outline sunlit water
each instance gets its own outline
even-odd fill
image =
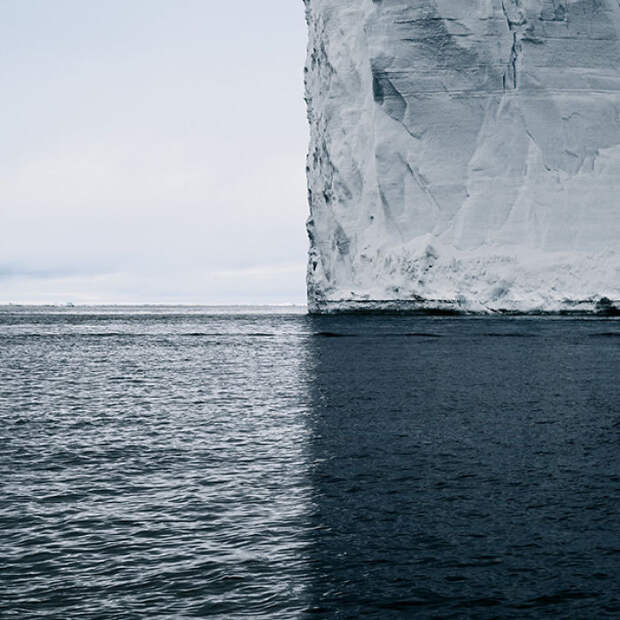
[[[620,614],[620,322],[616,319],[368,317],[312,318],[298,309],[118,308],[4,308],[0,308],[0,616],[72,618],[241,617],[265,618],[322,617],[554,617],[605,618]]]

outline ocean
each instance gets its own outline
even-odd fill
[[[307,316],[302,308],[86,307],[65,308],[5,306],[0,308],[0,614],[1,618],[69,618],[393,618],[611,618],[620,615],[620,324],[618,318],[506,317]]]

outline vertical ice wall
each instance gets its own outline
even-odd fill
[[[359,309],[445,307],[466,309],[547,310],[594,307],[601,297],[620,300],[620,0],[305,0],[309,35],[306,84],[311,140],[307,164],[310,201],[308,287],[309,306],[314,312]]]

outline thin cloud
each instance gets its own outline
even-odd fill
[[[305,53],[304,5],[284,0],[271,0],[270,9],[250,0],[213,6],[200,0],[188,0],[181,5],[161,0],[129,4],[116,0],[97,5],[71,0],[53,6],[6,0],[0,10],[11,18],[0,22],[0,72],[3,76],[3,115],[0,121],[0,301],[81,301],[184,301],[233,303],[241,300],[279,303],[303,301],[307,239],[304,225],[307,211],[304,171],[308,136],[303,98],[302,66]]]

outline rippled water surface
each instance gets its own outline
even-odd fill
[[[0,312],[0,616],[72,618],[241,617],[265,618],[322,617],[555,617],[602,618],[620,615],[620,323],[617,319],[531,318],[309,317],[295,309],[123,308],[3,308]]]

